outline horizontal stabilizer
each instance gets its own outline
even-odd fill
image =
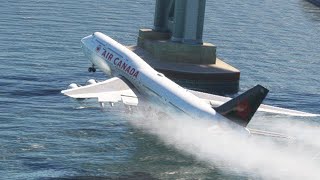
[[[251,89],[242,94],[237,97],[232,99],[224,104],[216,108],[215,107],[216,113],[217,112],[232,121],[244,127],[246,127],[264,99],[268,93],[270,91],[259,84]]]
[[[257,111],[270,113],[277,114],[292,116],[311,117],[313,117],[320,116],[319,114],[316,114],[305,112],[283,108],[262,104],[261,104]],[[231,98],[217,95],[201,92],[192,90],[188,90],[188,91],[207,102],[209,104],[214,108],[215,108],[230,100],[231,100]]]
[[[294,110],[283,108],[267,105],[262,104],[259,108],[258,111],[267,112],[269,113],[280,114],[292,116],[309,117],[315,117],[320,116],[319,114],[316,114],[310,113]]]
[[[260,136],[264,136],[278,138],[282,138],[286,139],[295,140],[295,139],[296,138],[292,137],[282,134],[274,132],[267,131],[254,129],[248,128],[247,129],[249,130],[250,134]]]

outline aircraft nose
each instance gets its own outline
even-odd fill
[[[81,39],[81,44],[82,46],[86,46],[92,41],[90,40],[94,37],[91,35],[88,36]]]
[[[92,53],[94,50],[94,44],[92,38],[93,40],[93,35],[90,35],[81,39],[81,47],[86,57],[92,62],[92,55],[93,57]]]

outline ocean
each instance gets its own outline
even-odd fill
[[[320,147],[320,117],[288,117],[276,115],[258,114],[253,119],[250,127],[276,130],[297,136],[299,143],[280,143],[279,152],[272,148],[258,156],[260,150],[242,152],[235,157],[229,152],[216,152],[210,147],[217,147],[214,141],[205,140],[201,143],[189,140],[196,136],[196,132],[170,137],[164,136],[160,128],[155,132],[146,131],[130,121],[131,117],[125,113],[125,109],[119,105],[102,111],[98,108],[83,108],[77,102],[59,93],[72,82],[83,83],[92,78],[102,80],[106,78],[101,72],[87,73],[90,64],[83,54],[79,44],[81,38],[97,31],[103,32],[124,45],[135,45],[139,28],[152,28],[155,1],[141,0],[134,1],[124,0],[107,1],[95,0],[62,1],[44,0],[6,0],[0,6],[0,126],[0,179],[295,179],[312,179],[320,175]],[[262,1],[236,0],[232,1],[208,0],[206,7],[203,41],[216,44],[218,57],[241,70],[240,93],[257,84],[265,85],[271,91],[264,103],[272,105],[320,114],[320,43],[320,8],[304,0],[273,1],[269,0]],[[278,147],[274,141],[272,147]],[[181,125],[181,129],[189,129]],[[251,147],[259,146],[253,143]]]

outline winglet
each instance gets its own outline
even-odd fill
[[[237,97],[232,99],[224,104],[214,109],[218,112],[218,113],[224,116],[230,120],[244,127],[246,127],[264,99],[268,93],[270,91],[259,84],[251,89],[242,94]]]

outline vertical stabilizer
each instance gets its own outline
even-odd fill
[[[264,99],[269,91],[269,90],[260,85],[258,85],[245,92],[237,97],[232,99],[224,104],[216,108],[215,107],[216,113],[217,112],[232,121],[244,127],[246,127]]]

